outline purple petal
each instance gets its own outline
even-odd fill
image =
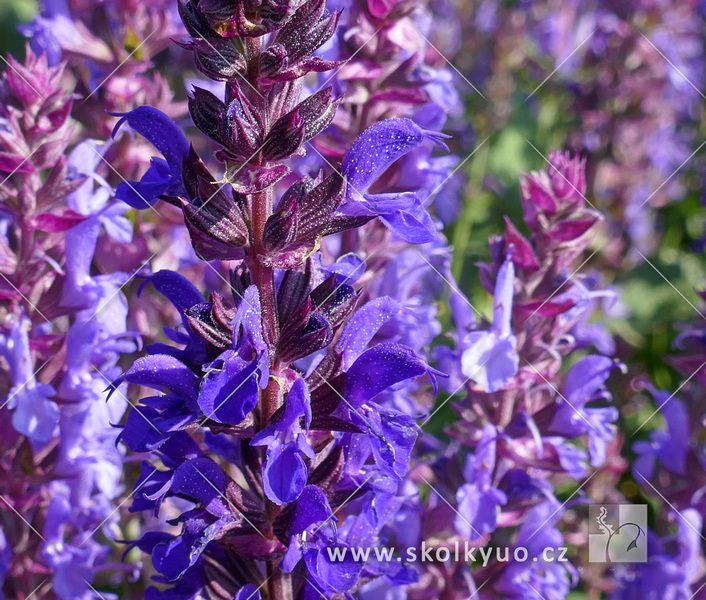
[[[198,398],[198,404],[206,417],[215,421],[235,425],[241,423],[257,404],[258,396],[258,380],[255,374],[258,372],[258,363],[245,361],[235,351],[229,350],[222,354],[212,365],[219,365],[210,370],[203,379]]]
[[[437,232],[436,226],[422,203],[414,193],[409,193],[392,194],[365,195],[365,203],[371,212],[379,217],[390,230],[407,243],[420,244],[430,242],[435,239]],[[350,209],[350,202],[346,208]]]
[[[168,299],[181,313],[196,305],[204,302],[204,298],[197,288],[184,276],[174,271],[168,270],[161,270],[151,276],[144,278],[152,283],[157,291]],[[141,292],[144,286],[140,286],[140,292]]]
[[[118,113],[112,115],[122,117],[113,130],[113,138],[125,122],[135,131],[142,135],[163,155],[175,177],[180,177],[183,158],[188,154],[190,146],[186,138],[180,129],[171,118],[161,111],[153,107],[147,106],[141,106],[127,113]]]
[[[108,113],[113,115],[122,117],[113,130],[113,138],[126,121],[134,131],[143,135],[167,160],[153,159],[150,168],[145,174],[140,182],[123,182],[117,186],[116,198],[124,201],[134,208],[143,209],[154,204],[161,194],[185,195],[182,177],[182,164],[189,151],[189,143],[177,125],[167,115],[155,108],[147,106],[141,106],[127,113]]]
[[[608,357],[597,355],[590,355],[580,360],[571,368],[567,374],[563,390],[564,397],[576,408],[581,408],[594,397],[597,392],[603,387],[612,369],[621,367],[619,363]]]
[[[457,491],[458,512],[455,519],[456,530],[464,536],[472,540],[476,540],[481,536],[496,530],[500,504],[505,504],[506,498],[504,493],[494,487],[482,492],[474,483],[464,485]]]
[[[145,173],[140,181],[124,181],[118,184],[116,189],[115,198],[124,202],[135,209],[146,209],[155,204],[161,195],[167,192],[174,183],[172,172],[167,162],[158,158],[152,158],[150,167]]]
[[[357,583],[364,564],[353,560],[351,552],[347,552],[344,560],[334,560],[329,556],[328,547],[320,550],[306,552],[305,561],[310,572],[316,582],[325,592],[338,594],[342,594],[354,588]]]
[[[222,469],[214,462],[205,458],[196,458],[182,464],[174,473],[171,489],[172,493],[193,500],[202,506],[210,513],[217,517],[222,517],[230,513],[224,498],[226,480],[226,476]]]
[[[654,473],[656,462],[655,444],[648,441],[639,441],[632,445],[632,450],[637,456],[632,463],[631,468],[634,478],[639,481],[640,476],[646,479],[651,479]]]
[[[494,293],[493,324],[491,329],[497,333],[500,337],[507,337],[511,335],[511,321],[514,292],[514,277],[515,273],[512,258],[512,253],[509,252],[498,273]]]
[[[234,520],[231,514],[217,520],[211,515],[203,511],[200,517],[192,515],[185,521],[182,534],[172,540],[155,545],[152,555],[153,563],[156,569],[172,581],[180,577],[187,570],[196,563],[208,543],[212,541],[222,528]]]
[[[400,480],[406,476],[412,449],[417,439],[419,429],[411,417],[393,410],[380,408],[367,413],[367,422],[370,428],[368,435],[377,464],[386,474]]]
[[[357,310],[347,323],[342,332],[336,349],[343,354],[343,368],[347,371],[363,352],[373,337],[383,324],[398,313],[401,307],[397,301],[387,295],[372,300]]]
[[[11,404],[15,406],[12,416],[12,424],[16,431],[39,443],[45,443],[52,438],[59,420],[59,409],[56,403],[48,399],[56,393],[52,386],[40,384],[32,386],[21,384],[19,389],[12,388],[10,392]]]
[[[52,587],[57,597],[62,598],[80,598],[91,594],[90,584],[93,580],[94,574],[93,570],[94,552],[90,547],[83,548],[65,544],[55,544],[53,550],[44,552],[46,560],[53,571],[51,578]]]
[[[441,134],[424,130],[413,121],[409,119],[390,119],[375,124],[364,131],[356,140],[347,155],[342,166],[342,173],[346,176],[349,186],[349,192],[355,192],[359,195],[365,193],[384,171],[398,159],[421,144],[426,137],[441,144]]]
[[[86,307],[91,305],[93,294],[98,290],[91,276],[91,268],[97,240],[100,232],[100,222],[96,219],[88,219],[69,230],[66,235],[65,246],[66,268],[66,276],[62,292],[61,305],[69,307]]]
[[[295,500],[299,497],[306,484],[308,477],[308,469],[296,445],[292,444],[281,445],[277,442],[268,449],[266,461],[263,470],[263,483],[266,495],[273,502],[279,505],[286,504]]]
[[[357,406],[373,398],[379,393],[400,382],[418,377],[426,373],[432,375],[428,365],[408,347],[392,343],[382,343],[376,345],[365,352],[358,358],[346,374],[346,389],[345,396],[353,405]]]
[[[119,438],[127,447],[136,452],[144,452],[158,448],[167,442],[171,435],[194,421],[197,415],[186,407],[177,405],[160,414],[156,407],[141,405],[130,411],[122,433]]]
[[[586,409],[585,413],[589,422],[591,423],[591,427],[586,426],[589,436],[589,453],[591,461],[591,465],[595,467],[601,466],[605,462],[606,456],[606,445],[614,438],[614,431],[610,424],[618,420],[619,412],[616,407],[610,406],[609,407]]]
[[[312,261],[320,273],[321,278],[325,279],[332,274],[337,274],[337,285],[351,285],[357,281],[365,272],[366,266],[363,260],[353,253],[349,253],[339,258],[335,263],[328,265],[322,264],[321,255],[318,251],[312,254]]]
[[[666,468],[675,473],[684,475],[686,470],[686,461],[690,446],[691,430],[688,413],[683,403],[677,398],[673,398],[665,404],[666,400],[671,396],[664,392],[665,399],[661,400],[657,396],[658,405],[662,407],[662,413],[667,425],[667,432],[666,439],[658,451],[658,456]]]
[[[285,431],[297,425],[300,417],[305,416],[305,427],[308,428],[311,422],[312,417],[310,401],[311,401],[310,391],[304,379],[298,378],[294,383],[286,397],[285,406],[285,410],[281,420],[274,425],[278,431]]]
[[[135,384],[144,385],[159,390],[166,388],[183,397],[192,399],[196,397],[198,390],[198,378],[188,367],[174,357],[166,355],[152,355],[137,359],[129,369],[112,384],[114,388],[124,381]]]
[[[482,332],[471,332],[465,340],[469,347],[461,355],[461,370],[464,375],[472,379],[487,393],[495,392],[503,388],[512,377],[517,373],[519,364],[519,357],[516,350],[516,339],[512,336],[500,339],[493,331]]]
[[[335,524],[335,520],[329,503],[323,491],[315,485],[308,485],[303,490],[297,502],[290,527],[290,534],[297,535],[302,533],[312,525],[318,525],[328,521]]]
[[[110,214],[117,208],[124,211],[129,209],[119,203],[114,203],[109,209],[103,212],[100,221],[104,228],[107,235],[116,241],[125,244],[131,243],[133,238],[133,226],[132,221],[120,214]]]
[[[302,558],[303,554],[301,545],[295,541],[292,541],[283,557],[279,567],[284,573],[291,573]]]
[[[237,341],[238,330],[241,325],[245,334],[248,338],[254,348],[258,351],[263,351],[267,349],[262,330],[262,309],[258,290],[255,285],[251,285],[246,290],[243,295],[235,316],[232,322],[235,337],[234,342]]]
[[[139,478],[135,483],[135,490],[132,503],[130,507],[130,512],[139,512],[148,510],[152,510],[157,517],[162,503],[171,486],[172,472],[155,470],[153,466],[145,460],[141,465],[141,470]]]

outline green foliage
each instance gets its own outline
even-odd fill
[[[23,52],[25,41],[24,37],[17,32],[17,24],[30,21],[37,12],[37,4],[35,0],[0,0],[0,55],[4,57],[9,53],[19,57],[23,56]]]

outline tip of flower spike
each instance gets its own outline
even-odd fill
[[[447,139],[451,139],[452,136],[440,132],[423,129],[424,136],[445,150],[445,151],[450,152],[450,148],[448,146],[443,140]]]

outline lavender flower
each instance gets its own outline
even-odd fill
[[[120,373],[117,362],[121,353],[136,350],[135,336],[126,332],[127,305],[119,290],[128,277],[121,273],[95,273],[95,245],[102,229],[122,242],[131,240],[131,223],[122,216],[124,209],[108,202],[109,186],[96,174],[95,141],[86,141],[67,151],[75,124],[69,116],[73,100],[59,85],[64,66],[49,67],[45,56],[37,57],[30,52],[23,66],[12,60],[2,82],[4,132],[0,140],[4,150],[2,169],[9,173],[0,189],[4,203],[3,271],[2,294],[7,298],[5,320],[0,337],[0,353],[6,366],[2,383],[8,395],[2,406],[3,428],[2,465],[14,474],[10,489],[3,489],[3,497],[13,510],[3,520],[2,572],[10,594],[28,594],[49,579],[56,598],[95,598],[94,577],[107,564],[112,550],[104,535],[121,520],[113,502],[121,493],[122,451],[115,446],[117,434],[114,427],[125,411],[126,401],[118,399],[106,405],[105,384]],[[4,544],[23,549],[11,555]]]
[[[461,372],[466,376],[474,379],[484,392],[494,392],[505,386],[510,378],[517,373],[519,361],[516,348],[517,341],[511,330],[511,319],[514,290],[514,266],[509,253],[498,274],[495,290],[493,322],[488,332],[472,331],[462,341],[464,349],[461,356]]]
[[[34,377],[32,360],[30,352],[28,330],[29,320],[22,315],[12,329],[10,335],[0,337],[0,350],[10,366],[10,376],[14,384],[7,399],[7,409],[13,411],[12,422],[15,429],[39,445],[47,442],[54,436],[59,417],[59,408],[51,399],[57,391],[50,385],[38,383]]]

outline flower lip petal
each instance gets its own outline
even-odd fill
[[[441,140],[447,136],[441,133],[425,130],[410,119],[389,119],[375,124],[368,128],[356,139],[343,162],[342,173],[347,177],[349,194],[355,192],[363,195],[385,170],[397,160],[418,146],[427,138],[438,144],[445,146]]]
[[[124,381],[135,384],[143,385],[157,389],[164,387],[185,398],[194,399],[198,392],[198,377],[183,363],[170,355],[158,354],[138,358],[126,372],[115,380],[111,386],[113,392]]]
[[[344,395],[354,406],[358,406],[371,399],[381,392],[403,381],[409,380],[427,374],[434,382],[434,375],[439,374],[436,370],[430,368],[412,349],[402,345],[393,343],[380,343],[365,351],[355,362],[348,371],[346,375],[346,389]]]
[[[180,173],[182,160],[189,151],[189,143],[181,130],[170,117],[156,108],[148,106],[141,106],[133,110],[125,113],[107,112],[110,116],[121,117],[112,132],[113,139],[122,126],[126,123],[134,130],[142,135],[164,156],[172,170],[177,166]]]

